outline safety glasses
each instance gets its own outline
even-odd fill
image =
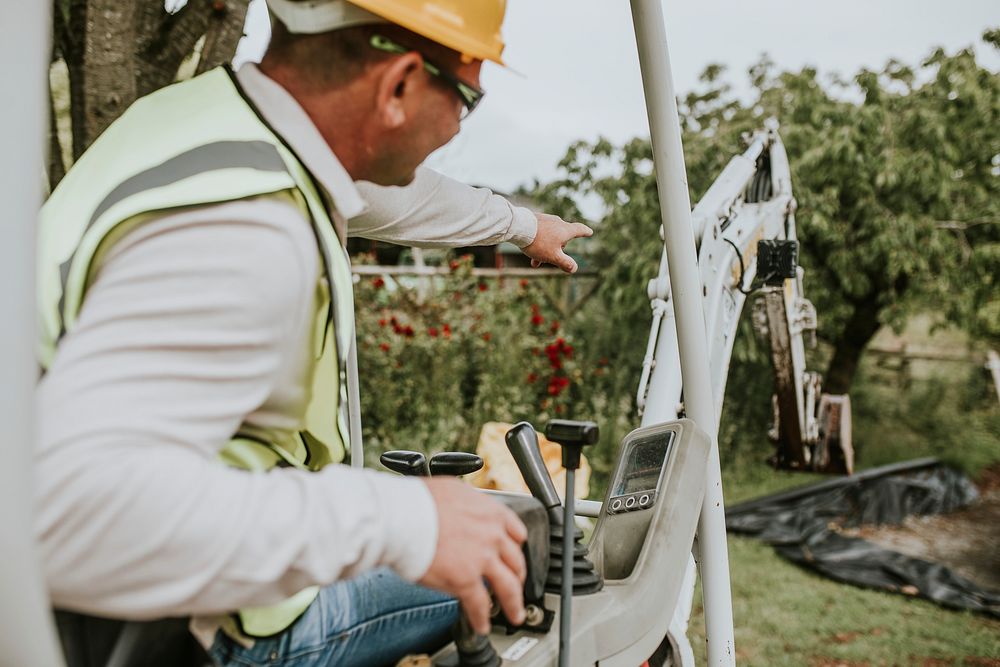
[[[476,107],[485,95],[485,91],[462,80],[442,68],[421,54],[424,64],[424,69],[431,75],[438,78],[452,88],[457,93],[463,104],[462,119],[468,116]],[[374,49],[393,54],[403,54],[416,50],[407,48],[387,38],[376,34],[371,37],[370,44]]]

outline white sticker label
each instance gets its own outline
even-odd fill
[[[526,655],[539,641],[537,638],[529,637],[522,637],[505,651],[501,656],[503,660],[517,661]]]

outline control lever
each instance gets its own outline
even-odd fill
[[[386,468],[406,476],[429,476],[430,472],[425,455],[419,452],[406,450],[396,450],[383,453],[380,457],[380,461]]]
[[[453,627],[452,632],[456,645],[459,660],[458,667],[500,667],[502,662],[488,636],[476,633],[472,628],[464,612]],[[483,459],[477,455],[465,452],[439,452],[431,457],[429,463],[429,471],[432,476],[460,476],[477,471],[484,466]]]
[[[589,548],[582,543],[583,533],[572,518],[566,523],[561,501],[542,458],[536,432],[529,422],[520,422],[505,434],[506,443],[532,495],[544,505],[549,517],[549,567],[545,584],[546,591],[558,593],[562,590],[564,560],[572,564],[570,580],[575,594],[581,595],[597,592],[603,587],[603,580],[586,557]],[[592,422],[570,422],[562,420],[554,420],[550,423],[552,430],[550,440],[572,442],[597,439],[597,425]],[[564,543],[566,536],[570,538],[571,549],[566,553]],[[578,428],[577,424],[587,424],[586,428]]]
[[[463,612],[452,629],[452,633],[456,646],[459,660],[458,667],[501,667],[502,661],[492,644],[488,636],[477,634],[472,628]]]
[[[535,429],[529,422],[523,421],[511,428],[505,435],[505,441],[532,495],[542,503],[548,511],[551,526],[563,526],[563,516],[560,509],[562,503],[542,458]]]
[[[483,459],[475,454],[464,452],[439,452],[431,457],[429,463],[429,471],[432,476],[442,475],[451,476],[459,476],[469,474],[480,470],[484,464]]]
[[[573,577],[574,559],[568,556],[573,553],[574,541],[568,528],[574,523],[575,483],[575,472],[580,463],[582,447],[598,442],[599,432],[597,425],[592,422],[576,422],[565,420],[551,420],[546,427],[546,437],[562,446],[562,464],[566,472],[565,502],[564,507],[564,527],[562,543],[560,609],[559,667],[568,667],[570,663],[570,634],[572,603],[574,584]]]

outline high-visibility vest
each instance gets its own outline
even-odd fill
[[[346,388],[346,365],[354,334],[352,282],[348,257],[315,182],[292,150],[275,135],[244,96],[229,68],[218,68],[188,81],[170,86],[138,100],[96,140],[59,184],[40,212],[38,273],[39,362],[44,372],[54,359],[60,339],[74,327],[102,254],[126,233],[167,210],[271,195],[294,203],[303,211],[303,224],[312,224],[323,266],[315,296],[312,363],[307,376],[311,392],[303,421],[297,430],[266,429],[245,423],[219,454],[224,463],[259,472],[280,464],[313,471],[342,460],[349,445]],[[233,615],[242,633],[260,638],[278,633],[300,617],[319,591],[313,586],[275,606],[242,610]]]

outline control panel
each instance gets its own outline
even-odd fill
[[[635,431],[623,442],[621,460],[617,474],[613,482],[607,508],[608,514],[616,514],[652,508],[655,502],[663,474],[664,464],[675,439],[675,430],[652,429]]]

